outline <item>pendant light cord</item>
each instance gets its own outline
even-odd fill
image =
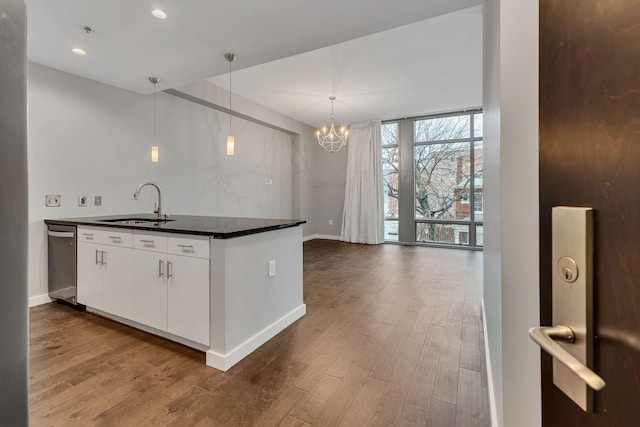
[[[229,64],[229,135],[232,135],[231,123],[232,117],[232,62],[230,59]]]
[[[154,106],[153,111],[154,116],[153,127],[153,138],[154,146],[156,143],[156,83],[154,83],[153,105]]]

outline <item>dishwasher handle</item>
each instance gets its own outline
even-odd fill
[[[73,238],[75,237],[75,233],[73,232],[66,232],[54,231],[48,230],[48,236],[62,238]]]

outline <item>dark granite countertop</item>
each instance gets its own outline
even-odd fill
[[[172,215],[168,221],[157,224],[153,222],[132,222],[128,223],[120,222],[129,219],[154,221],[155,215],[149,214],[124,214],[120,215],[54,219],[46,219],[45,224],[79,225],[112,227],[128,229],[211,236],[215,239],[225,239],[270,231],[285,228],[294,227],[307,222],[303,220],[285,219],[269,219],[249,218]]]

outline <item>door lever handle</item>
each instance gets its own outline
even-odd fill
[[[533,341],[537,343],[543,350],[563,364],[573,372],[587,384],[591,388],[598,391],[605,387],[606,383],[602,378],[582,363],[558,344],[556,340],[571,342],[575,341],[575,335],[573,331],[570,327],[562,325],[551,327],[534,327],[529,330],[529,334]]]

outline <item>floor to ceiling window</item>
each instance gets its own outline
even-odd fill
[[[385,227],[384,225],[385,241],[398,241],[398,217],[399,210],[398,203],[399,195],[398,191],[399,175],[398,170],[399,166],[398,161],[398,122],[383,123],[381,127],[382,147],[384,190]]]
[[[385,194],[385,240],[393,242],[471,247],[481,247],[483,243],[483,178],[482,113],[480,109],[468,111],[390,121],[382,124],[382,141]]]

